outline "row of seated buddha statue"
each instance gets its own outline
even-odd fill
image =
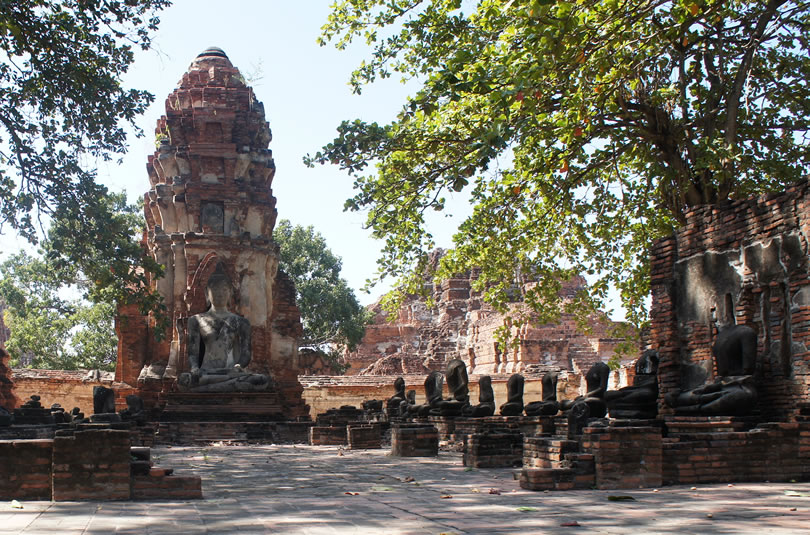
[[[720,326],[712,351],[714,361],[681,364],[682,376],[680,390],[668,393],[664,398],[665,403],[678,415],[697,416],[746,416],[756,407],[757,393],[754,378],[757,347],[757,335],[753,328],[728,322]],[[551,416],[572,411],[580,418],[602,418],[609,414],[611,418],[634,419],[651,419],[657,416],[659,395],[658,374],[659,355],[656,350],[646,350],[636,362],[632,385],[608,391],[609,367],[601,362],[594,364],[585,375],[586,393],[571,400],[557,401],[557,372],[546,373],[542,379],[542,399],[524,405],[524,376],[513,374],[507,381],[507,401],[498,408],[500,416]],[[424,384],[427,402],[420,405],[415,404],[415,391],[405,392],[405,381],[399,377],[395,382],[396,394],[388,400],[389,415],[404,417],[447,416],[483,417],[495,415],[496,406],[490,376],[479,378],[479,401],[477,405],[470,404],[466,364],[457,358],[448,362],[445,374],[435,371],[429,374]],[[446,378],[451,396],[445,400],[442,396],[443,383]],[[716,372],[714,381],[709,380],[712,364]]]
[[[558,374],[554,372],[546,373],[542,379],[542,400],[523,404],[525,378],[520,374],[514,374],[507,380],[507,401],[499,407],[499,415],[504,416],[555,416],[561,411],[566,412],[576,407],[581,415],[585,410],[590,417],[604,417],[609,409],[616,412],[615,417],[630,418],[655,418],[658,393],[657,372],[658,359],[656,351],[647,351],[637,362],[633,385],[616,391],[607,391],[610,368],[602,362],[594,364],[585,376],[587,389],[585,394],[572,400],[557,401]],[[471,404],[469,397],[469,381],[465,363],[458,358],[448,362],[445,374],[435,371],[429,374],[424,383],[426,402],[422,404],[415,404],[415,390],[405,392],[405,381],[400,377],[394,381],[395,394],[387,401],[389,415],[407,418],[433,416],[458,417],[485,417],[494,415],[497,408],[490,375],[479,378],[479,395],[478,404]],[[450,398],[443,398],[443,386],[446,379]]]

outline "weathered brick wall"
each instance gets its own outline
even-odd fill
[[[423,456],[434,457],[438,455],[439,441],[439,433],[435,426],[428,424],[397,424],[392,427],[391,450],[391,456],[408,457],[419,457]]]
[[[347,425],[347,444],[349,449],[380,449],[382,440],[382,426],[373,424],[369,425]]]
[[[343,425],[341,426],[328,426],[322,427],[318,426],[309,428],[309,445],[347,445],[347,426]]]
[[[810,403],[810,280],[808,266],[808,237],[810,233],[810,199],[807,182],[803,182],[778,195],[772,195],[715,206],[697,207],[686,213],[687,223],[671,237],[658,240],[650,250],[652,305],[651,345],[658,350],[661,358],[659,370],[661,400],[669,392],[679,389],[682,364],[703,363],[713,370],[711,350],[716,334],[714,319],[733,314],[738,324],[751,326],[758,334],[757,384],[759,395],[758,410],[766,418],[786,419],[795,414],[797,402]],[[664,414],[672,411],[664,406]]]
[[[125,500],[130,498],[130,435],[128,431],[106,430],[77,431],[73,436],[56,436],[53,441],[53,476],[52,499],[56,501],[110,500]]]
[[[0,500],[51,500],[51,473],[53,441],[45,439],[39,440],[0,440]]]
[[[158,426],[158,432],[155,438],[155,443],[164,444],[198,444],[219,441],[227,441],[275,443],[307,443],[309,430],[313,424],[308,422],[160,422]]]
[[[519,433],[487,433],[466,435],[464,443],[463,465],[476,468],[495,467],[514,467],[522,465],[523,451],[523,435]]]
[[[93,401],[92,394],[94,386],[104,386],[108,388],[114,388],[111,372],[101,372],[97,379],[87,380],[88,370],[73,370],[69,371],[59,370],[14,369],[13,374],[16,394],[21,403],[29,399],[31,395],[40,395],[43,407],[49,407],[55,403],[59,403],[67,412],[77,407],[88,416],[93,413]]]
[[[627,489],[657,487],[662,484],[662,433],[660,428],[652,427],[588,427],[584,429],[582,444],[583,451],[593,454],[594,460],[596,486],[601,489]]]
[[[711,427],[700,433],[681,434],[663,440],[663,484],[683,484],[750,481],[785,481],[810,479],[810,423],[774,423],[762,425],[750,431],[728,432],[712,432]]]

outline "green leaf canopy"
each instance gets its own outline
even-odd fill
[[[524,275],[549,283],[574,273],[593,275],[589,293],[579,303],[591,308],[603,301],[610,286],[618,287],[633,323],[643,323],[648,286],[646,250],[653,239],[668,234],[683,221],[688,207],[777,190],[807,175],[809,161],[808,126],[810,115],[810,14],[807,1],[633,0],[479,0],[345,0],[338,2],[323,29],[322,42],[333,41],[340,49],[360,36],[373,45],[373,55],[352,74],[351,83],[358,93],[365,84],[393,74],[425,81],[422,89],[407,101],[395,122],[382,126],[357,120],[342,122],[335,140],[305,162],[336,164],[355,177],[356,195],[345,204],[348,210],[368,210],[368,225],[386,244],[380,263],[381,273],[400,277],[405,292],[415,291],[433,238],[425,227],[425,211],[446,209],[446,191],[469,191],[474,210],[455,235],[455,248],[443,261],[440,276],[480,266],[479,285],[495,305],[508,302],[509,289]],[[540,309],[554,296],[539,290],[527,300]]]

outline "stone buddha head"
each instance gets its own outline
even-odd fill
[[[208,310],[212,309],[221,311],[227,309],[232,296],[233,290],[229,279],[225,273],[221,264],[218,264],[216,269],[207,282],[206,291],[206,299],[209,306]]]

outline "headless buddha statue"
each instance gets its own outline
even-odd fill
[[[503,416],[516,416],[521,415],[524,409],[523,397],[524,389],[524,377],[519,374],[514,374],[507,380],[507,402],[500,406],[500,414]]]
[[[227,306],[232,293],[231,285],[220,264],[210,278],[206,290],[206,295],[211,307],[206,312],[192,316],[188,319],[187,343],[190,372],[181,374],[178,378],[178,387],[183,391],[206,392],[257,391],[265,390],[269,384],[269,379],[266,375],[250,373],[247,368],[251,360],[251,328],[247,319],[229,311]]]
[[[589,409],[588,413],[590,417],[597,418],[603,418],[607,412],[607,405],[604,398],[607,388],[610,372],[608,365],[601,362],[596,362],[589,370],[585,376],[587,391],[584,395],[578,397],[573,400],[564,400],[560,405],[561,410],[566,411],[570,411],[577,403],[584,403]]]
[[[612,418],[645,419],[655,418],[657,413],[658,383],[657,373],[659,360],[658,352],[654,350],[646,350],[635,364],[635,373],[632,386],[624,387],[618,390],[610,390],[604,395],[609,409],[609,413]]]
[[[491,377],[487,375],[479,378],[479,404],[474,406],[468,405],[463,411],[463,415],[471,417],[488,417],[494,415],[496,406],[493,389],[491,383]]]
[[[556,415],[559,411],[560,405],[557,400],[556,391],[558,379],[558,372],[547,372],[542,379],[542,401],[528,403],[525,407],[525,414],[528,416],[538,416],[542,415],[551,416]]]
[[[439,403],[440,412],[442,416],[459,416],[465,408],[469,406],[469,391],[468,387],[469,381],[465,363],[459,359],[452,359],[447,363],[446,372],[446,381],[450,392],[453,396]]]
[[[709,371],[695,363],[684,365],[682,369],[682,391],[667,395],[665,399],[668,405],[675,409],[676,414],[711,416],[715,415],[732,416],[743,416],[748,414],[754,409],[757,399],[757,394],[754,377],[757,342],[757,334],[752,328],[742,325],[727,324],[721,327],[712,350],[715,361],[717,376],[713,382],[708,382]]]

